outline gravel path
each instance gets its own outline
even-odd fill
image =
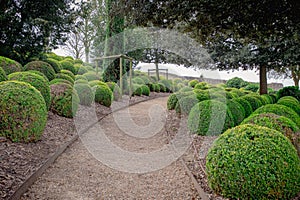
[[[200,199],[196,190],[190,178],[187,174],[181,162],[175,158],[177,154],[170,153],[168,149],[169,139],[165,129],[166,117],[166,104],[167,98],[164,97],[137,104],[127,109],[122,110],[108,116],[86,133],[60,156],[55,162],[35,183],[23,196],[21,199],[132,199]]]

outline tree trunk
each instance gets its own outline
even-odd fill
[[[159,68],[158,63],[159,65],[158,60],[158,51],[156,48],[155,53],[155,60],[156,74],[157,81],[159,81],[160,80],[159,75]]]
[[[89,49],[85,48],[85,62],[88,63],[89,63]]]
[[[267,70],[266,66],[260,66],[260,73],[259,71],[260,79],[260,95],[265,94],[267,94],[268,93],[267,88]]]
[[[292,70],[292,78],[294,82],[294,85],[298,87],[299,87],[299,78],[296,73],[296,72]]]

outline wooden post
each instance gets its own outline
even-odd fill
[[[133,62],[131,58],[130,61],[130,78],[129,76],[130,80],[129,93],[130,98],[131,98],[132,92],[132,62]]]
[[[120,59],[120,83],[121,95],[123,95],[123,76],[122,78],[123,74],[123,69],[122,60],[123,60],[121,56]]]

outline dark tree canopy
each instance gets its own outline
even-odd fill
[[[73,21],[73,12],[71,6],[74,0],[0,0],[0,47],[0,55],[15,59],[23,64],[29,61],[33,57],[37,56],[42,52],[53,48],[65,41],[66,33],[68,32]]]

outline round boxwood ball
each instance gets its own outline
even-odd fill
[[[178,101],[178,99],[176,93],[171,94],[168,98],[167,104],[167,108],[168,110],[172,110],[175,109],[176,105]]]
[[[199,81],[195,79],[190,81],[189,80],[188,85],[193,88],[199,83]]]
[[[50,85],[51,97],[51,104],[50,109],[52,112],[64,117],[73,118],[76,114],[80,100],[78,95],[71,85],[64,83],[58,83]]]
[[[0,67],[0,83],[2,81],[6,81],[7,80],[7,76],[4,70]]]
[[[75,80],[84,80],[88,81],[88,80],[85,76],[81,75],[76,75],[75,78]]]
[[[51,65],[55,72],[58,73],[60,72],[61,68],[61,64],[59,63],[60,62],[52,58],[48,58],[45,60],[44,61]]]
[[[291,199],[300,191],[300,161],[295,149],[289,140],[282,134],[275,130],[255,125],[245,124],[228,130],[215,141],[209,151],[206,160],[206,169],[209,185],[213,191],[230,199]]]
[[[300,116],[300,106],[299,102],[294,100],[285,98],[284,97],[280,99],[279,99],[277,103],[277,104],[284,105],[292,109],[293,110]]]
[[[88,80],[89,81],[100,80],[101,79],[99,74],[98,74],[95,72],[86,72],[88,73],[84,73],[83,76],[85,76]]]
[[[230,111],[224,103],[214,100],[206,100],[196,104],[191,110],[189,114],[188,121],[188,126],[189,130],[193,133],[196,133],[200,135],[218,135],[220,134],[229,128],[233,127],[234,125],[234,121],[232,115]]]
[[[226,105],[227,103],[227,106],[231,112],[233,117],[234,122],[234,126],[237,126],[238,125],[244,120],[245,116],[245,111],[243,107],[239,102],[234,100],[235,99],[230,99],[232,100],[227,100]]]
[[[83,105],[90,106],[94,100],[94,94],[91,87],[86,83],[87,84],[80,83],[78,83],[74,85],[74,89],[76,90],[80,100],[80,104]]]
[[[68,81],[73,84],[74,84],[74,79],[70,76],[64,73],[59,73],[55,75],[55,78],[58,79],[64,79]]]
[[[282,100],[289,100],[294,102],[295,103],[299,103],[299,101],[297,100],[298,99],[292,96],[284,96],[282,97],[277,101]]]
[[[111,106],[113,94],[109,87],[106,85],[96,85],[92,87],[93,90],[95,95],[95,99],[94,97],[95,102],[99,103],[104,106],[109,107]]]
[[[143,85],[141,86],[142,92],[142,94],[146,96],[149,96],[150,94],[150,90],[148,86],[147,85]]]
[[[47,110],[45,101],[40,92],[35,88],[29,84],[24,82],[14,81],[5,81],[0,83],[0,135],[6,137],[10,139],[14,142],[26,142],[37,141],[42,134],[46,125],[47,119]]]
[[[51,85],[59,83],[63,83],[67,84],[71,86],[74,86],[72,85],[74,84],[69,81],[65,79],[60,78],[56,78],[49,82],[50,84]]]
[[[72,78],[74,80],[75,80],[75,76],[71,71],[62,69],[60,72],[61,73],[65,74]]]
[[[255,111],[254,110],[253,114],[270,113],[273,113],[282,116],[284,116],[292,120],[296,123],[299,128],[300,126],[300,118],[298,114],[295,111],[288,107],[283,105],[277,104],[268,104],[259,108]]]
[[[141,85],[135,84],[133,84],[133,95],[137,96],[141,96],[142,94],[142,90]]]
[[[16,61],[13,60],[6,57],[0,56],[0,67],[5,71],[6,75],[8,75],[12,73],[17,72],[22,70],[22,65]]]
[[[246,117],[250,116],[253,112],[252,106],[251,105],[246,99],[239,97],[240,98],[236,98],[235,101],[236,101],[242,105],[244,109],[245,113],[245,117]]]
[[[42,73],[47,77],[49,81],[53,80],[55,77],[55,72],[51,65],[45,62],[41,61],[34,61],[27,63],[24,67],[24,69],[25,71],[34,70],[40,71]]]
[[[192,95],[188,96],[181,98],[177,101],[177,103],[175,107],[176,112],[179,113],[185,114],[189,114],[189,113],[194,105],[198,103],[199,101],[196,97],[196,95]]]
[[[72,62],[69,61],[71,60],[62,60],[61,62],[60,60],[61,68],[61,69],[68,70],[72,72],[73,74],[77,74],[76,71],[76,70]]]
[[[254,111],[258,108],[262,106],[262,104],[260,100],[255,96],[250,94],[251,95],[246,95],[239,98],[241,98],[247,100],[250,104],[252,108],[253,112]]]
[[[107,82],[106,85],[110,88],[113,93],[113,100],[118,101],[120,99],[121,99],[122,96],[120,87],[114,82]]]
[[[50,101],[51,99],[50,94],[50,90],[49,81],[45,79],[41,76],[30,72],[16,72],[14,73],[13,73],[8,76],[9,80],[15,80],[24,82],[28,83],[37,89],[42,95],[45,101],[48,110],[50,106]]]

